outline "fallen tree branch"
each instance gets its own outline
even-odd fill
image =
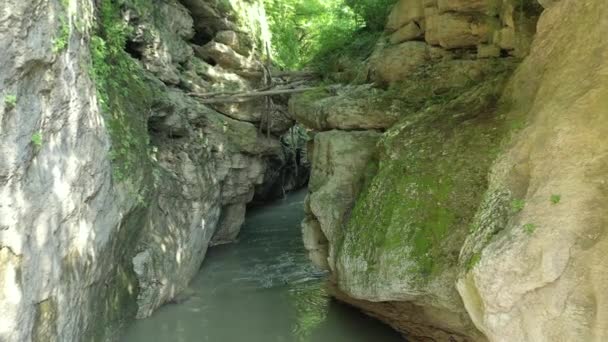
[[[308,81],[302,80],[299,81],[279,83],[275,84],[270,84],[260,88],[249,91],[251,92],[258,92],[270,90],[277,90],[292,89],[298,86],[304,85]],[[219,91],[204,93],[199,93],[193,92],[187,93],[187,95],[204,98],[222,96],[230,96],[239,95],[245,93],[244,90],[238,90],[236,91]],[[277,87],[273,89],[276,85]]]
[[[206,98],[205,94],[193,93],[188,93],[188,95],[196,97],[201,97],[200,102],[204,104],[221,103],[234,103],[245,102],[250,101],[258,97],[271,96],[286,94],[300,93],[312,90],[319,89],[319,87],[307,87],[305,88],[287,89],[283,89],[263,91],[258,91],[244,92],[230,96],[216,97],[210,98]]]
[[[273,73],[273,77],[316,77],[320,76],[319,73],[311,71],[278,71],[280,72],[275,72]]]
[[[316,72],[310,71],[279,71],[277,72],[273,72],[272,77],[279,78],[315,78],[320,76],[320,74]],[[264,72],[262,71],[237,70],[233,72],[241,76],[248,78],[259,78],[264,76]]]

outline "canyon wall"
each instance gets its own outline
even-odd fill
[[[199,268],[209,244],[233,241],[242,225],[246,204],[260,191],[283,186],[272,175],[281,174],[289,162],[285,139],[279,140],[294,124],[277,110],[265,116],[264,99],[244,104],[208,106],[201,104],[192,94],[254,89],[264,84],[262,63],[269,37],[263,7],[259,1],[165,0],[152,2],[135,0],[7,0],[0,5],[0,161],[0,341],[99,341],[116,339],[120,327],[135,317],[146,317],[185,288]],[[291,174],[283,175],[289,188],[299,182]]]
[[[522,1],[440,1],[400,0],[389,16],[386,31],[366,65],[369,84],[328,88],[294,97],[289,104],[292,117],[317,132],[311,154],[312,170],[303,229],[304,241],[314,263],[331,271],[330,285],[335,296],[387,322],[413,341],[601,341],[606,339],[605,296],[606,263],[599,256],[606,251],[605,191],[607,92],[606,86],[608,5],[600,0],[565,0],[548,2]]]

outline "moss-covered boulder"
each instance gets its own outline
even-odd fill
[[[441,312],[439,316],[429,319],[427,331],[431,337],[433,329],[452,331],[456,335],[476,337],[478,334],[468,318],[454,285],[458,272],[458,257],[476,210],[487,187],[486,173],[497,154],[501,140],[510,128],[496,106],[508,73],[490,76],[484,82],[462,89],[452,98],[445,93],[446,103],[428,103],[426,108],[405,118],[386,133],[380,141],[379,167],[376,176],[358,198],[350,219],[343,229],[341,236],[333,240],[336,245],[336,277],[339,288],[352,297],[372,301],[406,301]]]

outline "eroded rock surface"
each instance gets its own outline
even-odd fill
[[[608,248],[602,233],[605,228],[605,158],[607,146],[604,119],[608,113],[606,70],[606,3],[598,0],[541,2],[545,8],[534,34],[540,7],[536,2],[438,1],[401,0],[388,18],[387,32],[369,61],[370,78],[386,90],[373,89],[369,98],[359,95],[342,122],[353,122],[365,111],[369,123],[383,119],[381,112],[395,113],[396,120],[381,127],[373,153],[366,158],[352,156],[347,175],[341,170],[343,154],[316,142],[312,152],[313,170],[303,229],[304,242],[313,262],[330,270],[334,296],[382,319],[414,341],[601,341],[607,338],[605,316],[606,270],[601,256]],[[330,126],[327,119],[345,102],[341,96],[329,91],[301,95],[291,103],[295,119],[316,130],[353,129],[348,126]],[[378,128],[357,121],[357,130]],[[376,103],[373,111],[365,107],[372,97]],[[565,51],[563,41],[577,42]]]
[[[0,122],[0,305],[0,341],[102,341],[116,339],[122,325],[135,317],[145,317],[183,291],[198,269],[217,230],[216,242],[230,242],[236,237],[244,217],[245,206],[273,172],[291,163],[279,136],[290,129],[294,122],[270,116],[268,135],[259,103],[213,107],[202,105],[187,93],[251,90],[262,84],[259,66],[268,36],[260,1],[232,2],[162,0],[157,2],[93,0],[49,1],[4,1],[0,6]]]
[[[490,177],[490,187],[476,216],[475,230],[467,237],[466,248],[461,253],[461,262],[472,260],[470,271],[460,277],[458,287],[466,307],[476,325],[491,341],[602,341],[608,338],[608,322],[602,318],[608,309],[605,254],[608,249],[606,237],[606,157],[608,149],[605,121],[608,117],[607,41],[602,38],[608,28],[608,4],[602,1],[579,1],[563,0],[548,7],[539,21],[538,32],[530,53],[513,77],[508,94],[514,101],[513,115],[525,113],[528,121],[524,128],[516,135],[493,167]],[[574,42],[568,49],[563,49],[562,41]],[[567,28],[561,25],[566,20],[571,24]],[[513,203],[520,205],[514,211]]]
[[[373,172],[373,160],[376,152],[376,143],[380,135],[375,132],[364,131],[360,132],[344,132],[335,130],[319,133],[315,136],[311,167],[311,177],[309,183],[309,194],[307,200],[307,218],[303,225],[306,244],[311,253],[312,259],[322,266],[328,263],[331,269],[334,269],[335,259],[334,243],[341,234],[341,227],[350,214],[350,210],[359,191],[369,174]],[[326,261],[315,254],[330,254]],[[325,245],[325,241],[329,241],[328,250],[323,250],[321,245]],[[372,165],[368,170],[368,164]],[[324,237],[320,236],[320,231]]]

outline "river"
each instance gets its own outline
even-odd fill
[[[301,238],[300,223],[304,215],[303,210],[304,190],[289,195],[286,199],[249,210],[238,243],[211,248],[198,275],[190,285],[188,298],[181,303],[165,305],[149,318],[137,321],[129,327],[122,338],[122,342],[192,342],[196,341],[227,342],[381,342],[403,341],[399,335],[386,326],[349,307],[331,300],[325,293],[323,286],[325,274],[314,268],[308,260]]]

